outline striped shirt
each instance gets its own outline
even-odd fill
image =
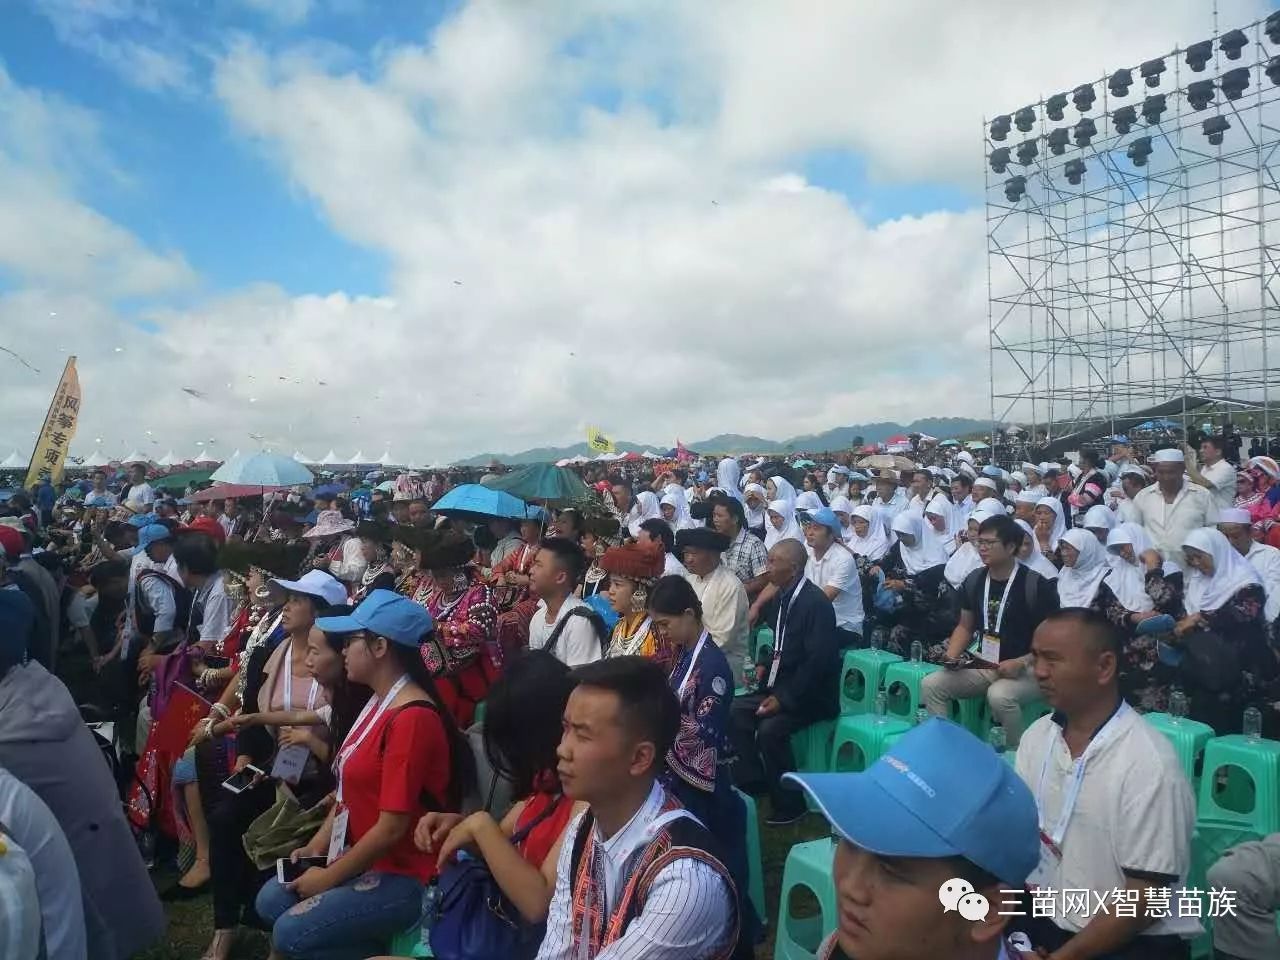
[[[743,528],[733,540],[730,545],[722,554],[722,563],[736,575],[744,584],[767,572],[768,562],[767,550],[760,539]]]
[[[690,858],[677,859],[659,871],[647,893],[643,908],[621,937],[591,957],[586,938],[582,938],[580,955],[573,954],[572,866],[573,842],[579,831],[583,814],[577,815],[566,830],[557,865],[557,879],[538,960],[696,960],[721,954],[734,928],[734,907],[724,879],[707,863]],[[605,883],[607,912],[612,910],[645,848],[653,838],[652,822],[666,801],[665,790],[655,782],[646,801],[622,829],[607,839],[600,835],[598,822],[593,828]]]

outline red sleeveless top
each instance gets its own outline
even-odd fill
[[[560,794],[535,791],[528,799],[517,820],[513,832],[520,831],[539,817],[544,817],[535,824],[518,846],[519,851],[526,862],[537,868],[541,867],[567,825],[574,805],[573,800]]]

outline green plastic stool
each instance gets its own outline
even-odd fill
[[[984,741],[991,725],[990,710],[985,694],[977,697],[966,698],[952,701],[951,706],[951,719]]]
[[[1204,749],[1203,773],[1200,784],[1197,822],[1247,828],[1264,835],[1280,831],[1280,742],[1265,739],[1249,740],[1239,734],[1209,739]],[[1231,809],[1220,802],[1224,797],[1217,789],[1217,773],[1230,766],[1245,774],[1253,784],[1253,801],[1247,810]]]
[[[774,958],[778,960],[814,960],[818,948],[825,937],[835,930],[837,922],[835,889],[833,875],[834,842],[828,838],[793,845],[785,862],[781,889]],[[815,897],[821,913],[816,918],[796,918],[789,913],[790,894],[797,889],[806,889]]]
[[[1186,889],[1203,891],[1201,898],[1201,912],[1198,918],[1204,929],[1204,933],[1192,942],[1192,957],[1196,960],[1206,960],[1212,956],[1212,920],[1209,915],[1208,870],[1228,849],[1241,843],[1262,839],[1259,834],[1251,830],[1232,825],[1197,823],[1192,836],[1192,861],[1186,885]]]
[[[883,685],[886,671],[890,664],[903,661],[901,657],[883,650],[860,649],[847,651],[844,655],[840,683],[840,709],[842,715],[853,715],[873,712],[876,695]]]
[[[1146,722],[1166,737],[1172,745],[1190,784],[1198,792],[1200,780],[1198,769],[1202,761],[1206,745],[1214,736],[1214,731],[1209,725],[1184,717],[1178,718],[1166,713],[1149,713],[1143,716]]]
[[[831,754],[831,747],[835,726],[835,720],[820,720],[794,733],[790,739],[797,772],[826,772]]]
[[[473,725],[478,724],[482,724],[484,720],[486,711],[486,701],[481,700],[476,706],[473,717]]]
[[[943,669],[938,666],[922,662],[901,661],[889,664],[884,674],[884,687],[887,694],[889,714],[899,719],[908,720],[914,719],[917,709],[922,705],[921,688],[924,677]]]
[[[887,738],[893,735],[901,736],[912,728],[912,724],[893,717],[878,717],[873,714],[841,717],[835,726],[829,769],[834,772],[861,772],[881,757],[888,744]],[[846,748],[851,748],[852,756],[846,761]]]
[[[756,802],[752,797],[735,788],[735,793],[741,798],[746,810],[746,845],[748,860],[748,896],[762,922],[767,925],[768,921],[764,890],[762,852]]]
[[[774,645],[774,634],[772,629],[767,626],[763,626],[754,631],[750,639],[750,649],[752,663],[759,663],[760,661],[758,654],[762,648],[768,647],[771,651]]]
[[[389,952],[390,956],[416,958],[432,958],[433,954],[429,946],[423,943],[420,926],[416,925],[393,938],[390,945]]]

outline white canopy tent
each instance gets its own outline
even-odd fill
[[[107,466],[110,462],[108,458],[97,449],[94,452],[83,459],[79,465],[83,468],[95,468]]]
[[[318,462],[316,461],[296,449],[293,454],[293,459],[301,463],[308,465],[316,463]]]
[[[126,457],[121,459],[120,462],[123,465],[131,465],[139,463],[146,465],[150,463],[149,458],[136,451]]]
[[[166,467],[172,467],[177,465],[182,462],[176,458],[172,450],[170,450],[157,462],[157,466]]]
[[[324,458],[320,461],[320,465],[337,465],[343,463],[336,455],[335,451],[331,448]]]
[[[11,469],[20,469],[24,468],[28,465],[28,461],[20,457],[17,451],[13,451],[7,458],[0,462],[0,469],[10,470]]]
[[[397,465],[395,461],[392,459],[388,449],[376,462],[379,465],[385,467],[389,467]]]
[[[363,451],[358,451],[345,461],[345,463],[355,465],[361,465],[367,463],[362,452]]]

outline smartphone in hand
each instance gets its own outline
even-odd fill
[[[266,772],[251,764],[247,764],[242,770],[227,778],[222,784],[223,788],[235,794],[241,793],[251,787],[257,778],[266,776]]]
[[[277,858],[277,878],[281,884],[286,884],[296,880],[312,867],[326,867],[327,858],[323,856],[301,857],[295,862],[287,858]]]

